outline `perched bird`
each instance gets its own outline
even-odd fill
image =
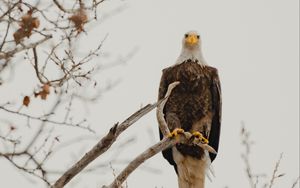
[[[182,41],[182,51],[175,64],[169,67],[164,69],[162,75],[160,83],[158,100],[164,98],[169,84],[179,80],[180,84],[174,88],[163,110],[164,117],[171,132],[170,137],[174,137],[184,131],[192,133],[194,138],[198,138],[207,143],[218,152],[221,122],[221,91],[219,78],[217,69],[208,65],[204,60],[201,49],[201,39],[198,33],[194,31],[190,31],[185,34]],[[209,153],[197,145],[177,144],[173,147],[162,151],[164,158],[172,165],[173,165],[178,176],[178,182],[179,188],[204,188],[206,170],[215,158],[217,154]],[[160,130],[160,139],[164,138]]]

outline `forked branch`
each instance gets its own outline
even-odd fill
[[[144,107],[133,114],[123,122],[120,124],[116,123],[109,131],[107,135],[102,138],[93,148],[89,151],[77,162],[58,179],[51,187],[54,188],[61,188],[63,187],[73,178],[80,172],[89,164],[102,154],[107,151],[116,140],[119,135],[138,120],[146,114],[156,107],[156,103],[152,104],[149,104]]]
[[[179,134],[177,138],[175,139],[168,136],[170,132],[164,117],[163,111],[165,104],[167,101],[172,91],[179,83],[180,82],[174,82],[168,86],[168,90],[165,96],[162,100],[158,102],[157,111],[157,117],[159,124],[160,129],[165,137],[160,141],[146,150],[129,163],[127,167],[119,174],[109,186],[104,186],[101,188],[119,188],[123,185],[122,184],[133,171],[140,165],[144,162],[158,153],[168,148],[173,146],[177,143],[194,144],[196,144],[206,150],[213,153],[217,153],[216,152],[213,148],[206,144],[201,143],[200,140],[194,139],[193,138],[190,132],[184,132],[184,134]]]

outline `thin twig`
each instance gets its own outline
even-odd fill
[[[295,188],[298,183],[300,179],[300,176],[299,176],[292,185],[292,187],[290,188]]]
[[[281,174],[277,175],[278,170],[283,154],[284,153],[281,153],[279,158],[277,162],[276,163],[275,167],[273,171],[272,177],[270,181],[269,188],[272,188],[274,184],[275,180],[276,179],[283,176],[285,174]]]
[[[74,124],[63,121],[61,122],[47,119],[49,118],[47,117],[39,117],[33,116],[23,113],[22,113],[18,111],[14,111],[4,107],[5,106],[0,106],[0,110],[2,110],[6,112],[18,115],[24,117],[28,119],[41,121],[42,122],[49,123],[57,125],[65,126],[74,127],[85,129],[91,132],[93,132],[95,131],[88,127],[82,126],[78,123],[79,124]]]
[[[56,0],[53,0],[54,4],[62,11],[66,13],[72,13],[75,11],[67,10]]]
[[[38,66],[38,57],[36,49],[36,46],[32,48],[33,52],[34,60],[34,67],[36,75],[41,84],[46,84],[46,82],[43,82],[45,81],[41,78],[40,73]]]
[[[7,25],[4,37],[3,36],[3,41],[0,46],[0,51],[2,51],[2,49],[5,43],[6,43],[6,39],[8,35],[9,30],[11,23],[12,22],[8,22]]]
[[[6,52],[0,52],[0,60],[2,59],[6,59],[11,57],[15,55],[14,54],[18,53],[25,50],[33,48],[39,45],[52,38],[52,35],[49,35],[44,38],[34,43],[32,43],[28,45],[24,45],[17,47],[10,51]]]
[[[256,176],[253,174],[250,163],[249,156],[250,156],[251,142],[249,139],[249,137],[250,133],[246,130],[244,126],[243,126],[241,131],[242,143],[245,147],[245,154],[244,152],[241,156],[244,161],[244,162],[246,166],[246,172],[250,186],[251,188],[255,188],[257,187],[258,177],[260,176]],[[255,178],[255,177],[256,177],[256,181]]]
[[[0,20],[1,20],[15,8],[21,1],[19,0],[19,1],[15,3],[10,7],[7,9],[7,11],[0,16]]]

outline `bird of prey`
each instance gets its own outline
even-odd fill
[[[217,69],[208,65],[204,60],[201,49],[201,39],[198,33],[194,31],[190,31],[185,34],[182,41],[182,51],[175,64],[163,70],[160,83],[158,100],[163,99],[167,91],[168,85],[176,81],[181,83],[174,88],[170,96],[163,109],[164,117],[171,132],[170,137],[174,137],[184,131],[191,133],[194,138],[198,138],[207,143],[217,151],[218,151],[220,133],[221,119],[221,91],[219,78]],[[203,188],[204,186],[206,171],[211,163],[215,158],[217,154],[209,153],[197,145],[193,144],[182,144],[178,143],[173,147],[162,151],[163,157],[174,167],[178,177],[178,182],[179,188]],[[160,130],[160,139],[163,139],[163,135]]]

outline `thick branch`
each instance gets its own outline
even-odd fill
[[[203,148],[203,149],[213,153],[217,153],[216,152],[213,148],[206,144],[201,143],[196,140],[191,140],[192,136],[189,132],[185,132],[184,134],[180,134],[176,139],[172,138],[166,137],[159,142],[149,148],[142,153],[129,163],[125,169],[119,174],[109,186],[104,186],[101,188],[120,188],[122,184],[134,170],[138,167],[144,162],[158,153],[168,148],[173,146],[178,143],[191,144],[195,144]]]
[[[159,127],[164,136],[165,136],[169,135],[170,131],[168,127],[163,114],[163,110],[166,103],[172,91],[180,82],[178,81],[171,83],[168,87],[167,93],[166,93],[164,98],[159,102],[156,113],[158,122],[159,123]]]
[[[59,188],[63,187],[74,177],[81,171],[89,164],[98,157],[109,149],[112,144],[114,143],[118,136],[130,126],[146,114],[156,107],[156,103],[154,104],[149,104],[133,114],[123,122],[120,125],[116,124],[111,128],[108,134],[104,137],[88,152],[76,163],[68,170],[56,181],[52,187],[53,188]]]
[[[177,141],[175,139],[171,139],[167,137],[165,137],[165,138],[156,144],[152,146],[142,153],[131,162],[128,165],[115,179],[109,186],[104,186],[101,188],[120,188],[122,184],[133,171],[140,165],[148,159],[152,157],[163,150],[164,150],[176,144]]]
[[[148,159],[152,157],[158,153],[168,148],[173,146],[177,143],[191,144],[195,144],[203,148],[203,149],[213,153],[217,153],[216,152],[213,148],[206,144],[201,143],[201,141],[192,137],[192,134],[188,132],[184,132],[183,134],[179,134],[177,138],[171,138],[167,136],[170,132],[170,131],[164,118],[163,110],[164,106],[170,95],[172,91],[179,83],[180,82],[174,82],[168,86],[168,90],[165,96],[165,98],[160,101],[159,102],[157,109],[157,117],[159,124],[160,128],[164,135],[164,139],[149,148],[138,156],[131,162],[128,165],[115,179],[109,186],[104,186],[101,188],[120,188],[122,184],[133,171],[140,165]]]

